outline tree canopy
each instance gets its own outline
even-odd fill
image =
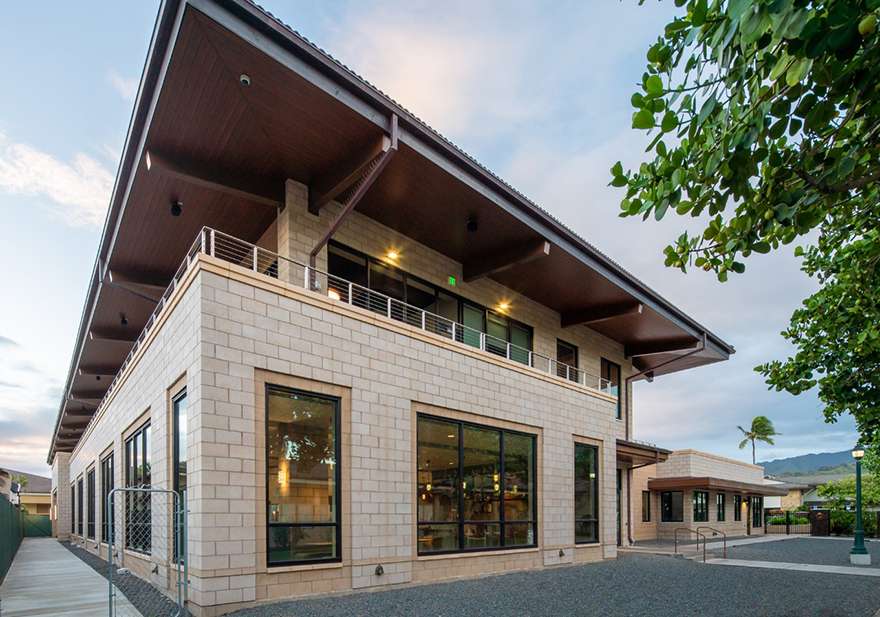
[[[765,416],[760,415],[754,418],[748,430],[740,426],[736,426],[743,434],[745,438],[739,445],[739,449],[743,449],[751,440],[753,459],[753,464],[756,464],[755,447],[755,440],[762,441],[770,445],[775,445],[772,437],[780,434],[775,429],[771,421]]]
[[[818,494],[826,499],[832,508],[845,508],[847,501],[855,501],[856,495],[856,478],[854,474],[835,482],[831,482],[818,488]],[[873,475],[865,474],[862,478],[862,502],[864,506],[871,507],[880,506],[880,484]]]
[[[757,368],[771,387],[797,394],[818,386],[827,422],[852,412],[866,443],[872,442],[880,426],[880,122],[880,44],[877,26],[880,0],[674,0],[685,13],[675,18],[647,52],[648,65],[633,99],[633,128],[653,132],[649,158],[636,170],[625,171],[620,161],[612,167],[612,185],[627,188],[621,215],[662,218],[670,211],[697,219],[702,233],[683,233],[665,249],[666,265],[686,271],[692,267],[714,272],[721,281],[746,270],[745,259],[794,243],[804,271],[821,283],[820,291],[805,299],[782,335],[796,346],[795,354],[784,361],[771,361]]]

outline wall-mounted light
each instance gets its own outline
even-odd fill
[[[399,255],[398,253],[394,251],[390,251],[388,254],[388,258],[392,260],[396,260],[397,259]]]
[[[175,200],[171,206],[171,214],[176,217],[180,216],[182,211],[182,202]]]
[[[283,469],[279,469],[278,476],[278,483],[281,485],[286,485],[288,480],[287,471],[286,469],[282,468]]]
[[[499,304],[499,309],[501,310],[505,310],[509,308],[509,304],[505,302],[501,302],[503,303]]]
[[[328,292],[328,297],[333,300],[339,301],[341,298],[340,294],[335,290],[331,288]]]
[[[432,486],[429,482],[426,486],[426,490],[431,492]]]

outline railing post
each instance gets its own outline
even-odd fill
[[[309,267],[305,265],[304,272],[304,287],[306,290],[310,290],[309,277]]]
[[[210,237],[210,255],[215,258],[216,246],[215,230],[211,228]]]
[[[486,333],[482,332],[480,332],[480,349],[485,352],[487,348],[487,344]]]
[[[426,311],[422,310],[424,311],[421,311],[421,328],[424,332],[426,329]]]
[[[258,273],[258,247],[255,245],[253,249],[253,270]]]
[[[528,362],[530,367],[534,367],[533,362],[533,351],[529,351],[528,354]]]
[[[199,252],[206,253],[206,249],[207,237],[206,230],[207,229],[203,228],[201,234],[201,251]]]
[[[457,322],[453,321],[452,324],[452,340],[457,342],[456,328]]]
[[[387,298],[387,315],[390,320],[392,317],[392,302],[391,297]]]
[[[349,281],[348,288],[348,303],[353,305],[353,283]]]
[[[508,341],[506,345],[506,357],[508,360],[511,359],[511,345]]]

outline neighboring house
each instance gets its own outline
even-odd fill
[[[162,4],[130,127],[49,452],[57,513],[54,532],[107,556],[106,495],[113,487],[148,486],[187,493],[190,611],[201,616],[297,594],[357,589],[614,558],[619,544],[630,542],[632,468],[664,459],[667,451],[632,441],[632,382],[725,360],[733,349],[377,90],[254,5],[240,0],[167,1]],[[136,572],[146,566],[159,586],[172,565],[167,554],[125,547],[125,525],[117,518],[115,542],[121,563]]]
[[[824,506],[826,499],[818,494],[818,489],[826,484],[839,481],[853,474],[842,474],[786,477],[766,476],[764,480],[765,484],[786,490],[787,495],[779,499],[778,503],[774,501],[767,504],[766,507],[771,508],[793,509],[803,505],[814,507]]]
[[[763,467],[693,450],[682,450],[669,453],[667,461],[638,468],[633,473],[633,488],[635,500],[635,514],[634,537],[635,541],[657,539],[674,539],[676,529],[684,527],[693,530],[708,526],[707,535],[716,530],[731,536],[763,534],[764,499],[785,495],[786,491],[763,485]],[[679,532],[679,538],[693,539],[693,534]]]
[[[52,479],[11,469],[0,468],[0,492],[8,497],[11,484],[11,478],[21,476],[27,479],[27,485],[20,488],[18,493],[19,505],[27,507],[28,513],[46,515],[50,514]]]

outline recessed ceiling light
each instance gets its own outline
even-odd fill
[[[176,217],[180,216],[182,211],[182,203],[176,200],[172,203],[171,210],[171,214]]]
[[[502,303],[498,306],[501,310],[505,310],[510,306],[506,303]]]
[[[388,257],[393,260],[397,259],[399,255],[395,251],[391,251],[388,253]]]
[[[246,74],[241,74],[240,78],[240,82],[245,86],[249,86],[251,82],[251,78]]]

